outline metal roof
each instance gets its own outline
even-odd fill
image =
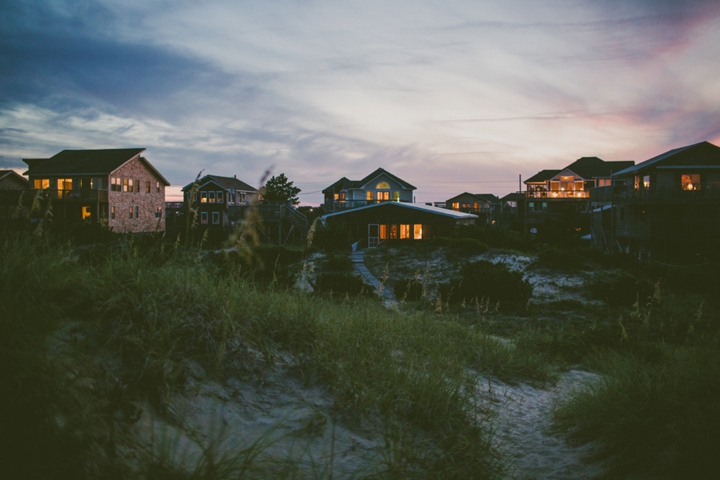
[[[459,219],[475,219],[479,218],[477,215],[450,210],[418,203],[394,202],[384,202],[380,203],[359,207],[325,215],[322,217],[325,218],[332,217],[351,213],[390,205],[410,209],[422,211],[428,213]]]

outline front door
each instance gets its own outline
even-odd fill
[[[368,247],[374,247],[378,246],[379,242],[379,230],[380,232],[379,224],[369,224],[368,227],[368,244],[367,242]]]

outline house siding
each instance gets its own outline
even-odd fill
[[[162,181],[136,157],[111,173],[108,180],[109,185],[113,177],[133,179],[135,181],[139,180],[139,191],[128,192],[108,191],[108,210],[106,214],[108,225],[114,232],[129,233],[165,231],[165,187]],[[138,218],[129,218],[129,209],[138,206]],[[110,218],[110,209],[113,205],[115,209],[115,219]],[[150,193],[146,193],[146,181],[151,181]],[[161,218],[154,216],[160,206]],[[160,183],[160,191],[157,193],[156,182]]]

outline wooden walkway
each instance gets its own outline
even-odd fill
[[[369,283],[382,298],[386,306],[395,306],[397,303],[394,293],[391,288],[386,285],[381,285],[381,283],[367,268],[364,264],[364,250],[357,250],[351,253],[350,257],[357,270],[364,278],[367,283]]]

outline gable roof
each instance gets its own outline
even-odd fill
[[[499,197],[493,194],[476,194],[474,195],[478,197],[486,200],[492,203],[495,203],[500,201]]]
[[[513,192],[506,195],[500,199],[502,202],[513,201],[520,201],[525,199],[526,198],[524,193],[522,192]]]
[[[597,157],[582,157],[574,162],[559,170],[554,169],[550,170],[543,170],[523,182],[524,184],[533,183],[544,183],[562,172],[568,170],[584,179],[589,179],[606,177],[610,177],[615,173],[634,165],[635,161],[605,161]]]
[[[674,149],[613,174],[616,175],[622,175],[633,174],[654,166],[658,167],[671,165],[682,166],[715,166],[720,167],[720,147],[706,141],[699,143]]]
[[[240,180],[235,177],[228,177],[208,174],[197,181],[198,185],[201,187],[210,182],[214,182],[225,190],[229,190],[233,189],[242,191],[257,192],[257,189]],[[190,189],[195,182],[191,182],[182,188],[182,191],[186,191]]]
[[[395,181],[407,189],[415,189],[417,188],[382,168],[379,168],[360,180],[350,180],[344,177],[322,190],[322,194],[336,193],[342,190],[346,190],[356,188],[361,188],[373,179],[383,174],[388,176]]]
[[[13,170],[0,170],[0,181],[7,178],[11,178],[18,182],[23,184],[26,188],[30,181],[25,178]]]
[[[526,183],[525,184],[529,183],[533,183],[544,182],[548,180],[556,175],[563,170],[559,170],[554,169],[552,170],[542,170],[522,183]]]
[[[584,179],[589,179],[603,177],[610,177],[614,173],[622,170],[634,165],[634,161],[604,161],[597,157],[582,157],[564,168],[575,173]]]
[[[29,167],[25,174],[37,176],[74,175],[108,175],[143,152],[146,148],[129,148],[123,149],[73,150],[64,150],[47,159],[22,159]],[[140,161],[150,170],[166,185],[171,185],[144,157],[139,157]]]
[[[463,193],[455,196],[445,201],[446,204],[452,203],[452,201],[464,196],[469,196],[481,201],[490,203],[494,202],[498,198],[491,194],[474,194],[467,192]],[[489,196],[494,197],[495,199],[486,198]]]
[[[323,218],[333,217],[350,214],[355,214],[359,211],[390,206],[390,208],[396,207],[416,210],[439,215],[456,219],[475,219],[479,218],[477,215],[450,210],[443,208],[416,203],[394,202],[388,201],[364,206],[324,215]]]

